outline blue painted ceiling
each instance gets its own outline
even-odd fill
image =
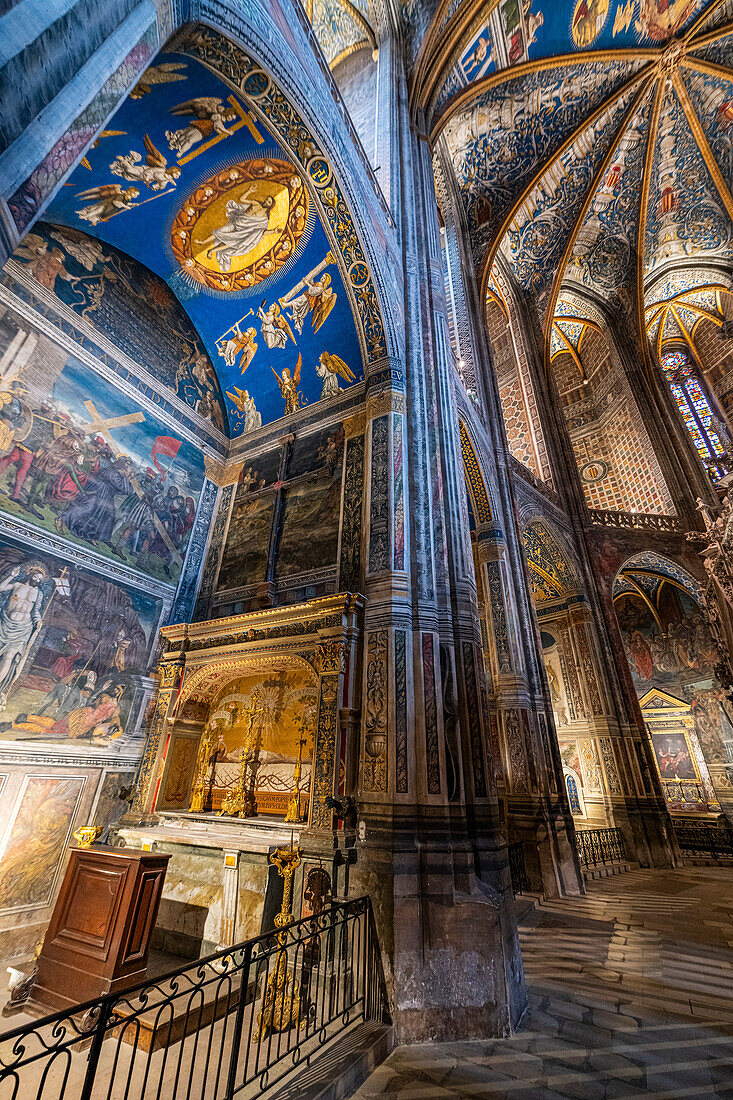
[[[313,191],[260,117],[255,117],[245,97],[234,92],[200,62],[185,53],[160,54],[51,203],[44,220],[95,237],[137,261],[164,280],[193,322],[218,378],[225,405],[224,433],[234,437],[293,412],[295,401],[310,406],[363,378],[360,334],[342,275],[340,256],[321,219]],[[210,365],[202,362],[199,369],[210,373]]]

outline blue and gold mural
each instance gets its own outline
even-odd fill
[[[531,62],[589,51],[628,50],[661,46],[671,38],[691,28],[705,5],[703,0],[563,0],[495,0],[483,7],[480,17],[452,54],[444,76],[432,98],[433,113],[438,114],[471,85],[496,72]],[[715,22],[711,17],[706,30]]]
[[[273,93],[268,80],[256,66],[237,94],[210,70],[213,51],[222,62],[230,44],[204,32],[194,32],[184,46],[157,57],[149,78],[143,77],[52,202],[44,223],[34,228],[15,258],[69,307],[103,330],[122,318],[117,303],[140,297],[170,318],[170,339],[178,342],[181,352],[175,374],[153,354],[143,364],[224,434],[233,438],[337,394],[363,377],[363,356],[384,353],[384,342],[369,273],[330,168],[304,130],[299,131],[297,157],[307,164],[307,172],[279,142],[265,118]],[[280,102],[277,121],[286,122]],[[210,64],[192,55],[197,50]]]

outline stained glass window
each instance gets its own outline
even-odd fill
[[[719,435],[714,426],[716,420],[709,401],[694,373],[685,351],[667,351],[661,357],[661,364],[672,393],[678,406],[688,431],[706,467],[717,482],[726,472],[726,468],[715,464],[714,459],[723,453],[724,448]]]

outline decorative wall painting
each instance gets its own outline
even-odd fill
[[[141,678],[147,672],[150,650],[160,613],[160,601],[62,560],[0,541],[0,740],[22,743],[52,742],[77,749],[104,747],[115,753],[125,746],[134,730],[127,727],[139,711]]]
[[[12,817],[0,846],[0,908],[4,910],[19,910],[45,907],[51,903],[61,859],[66,848],[86,779],[82,777],[27,775]]]
[[[95,373],[56,341],[52,328],[48,335],[19,315],[8,310],[0,320],[0,351],[4,372],[0,380],[0,511],[171,584],[178,579],[190,534],[203,481],[203,457],[171,428]]]

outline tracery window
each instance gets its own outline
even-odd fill
[[[661,355],[661,366],[689,433],[704,464],[716,482],[725,475],[727,469],[722,465],[717,465],[715,459],[724,454],[725,446],[720,434],[720,423],[714,414],[709,400],[685,352],[681,350],[669,350]]]

